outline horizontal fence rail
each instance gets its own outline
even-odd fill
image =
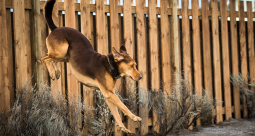
[[[137,83],[127,78],[118,79],[116,86],[122,96],[126,95],[126,90],[131,84],[135,87],[139,86],[151,90],[163,89],[167,93],[171,94],[173,85],[178,82],[175,78],[174,74],[185,70],[185,80],[189,81],[194,87],[198,96],[201,97],[203,88],[208,93],[209,97],[223,102],[216,106],[214,111],[216,118],[212,121],[215,123],[226,120],[232,117],[237,118],[247,117],[247,105],[245,101],[240,100],[240,93],[237,88],[232,85],[230,81],[230,75],[241,73],[245,78],[248,73],[251,78],[255,78],[254,33],[254,23],[255,13],[252,9],[252,2],[246,2],[247,7],[247,11],[244,11],[244,1],[229,0],[229,5],[227,5],[227,0],[214,1],[202,0],[200,8],[197,0],[190,3],[186,0],[181,0],[181,8],[178,7],[178,1],[170,0],[160,0],[160,7],[157,7],[157,0],[148,0],[148,7],[145,6],[145,0],[136,0],[136,6],[133,5],[133,0],[125,0],[121,6],[119,0],[109,0],[109,4],[104,0],[96,0],[94,5],[91,0],[81,0],[79,4],[74,0],[57,0],[53,12],[53,20],[58,27],[71,27],[78,30],[86,36],[96,51],[104,55],[111,52],[112,47],[119,48],[122,44],[126,46],[128,54],[135,59],[138,65],[138,70],[143,74],[143,79]],[[3,0],[0,4],[0,11],[4,11],[0,13],[0,44],[1,58],[0,62],[1,66],[0,77],[3,77],[0,85],[0,111],[11,108],[15,100],[15,95],[19,94],[18,90],[29,81],[31,85],[42,82],[50,85],[53,95],[60,93],[68,99],[82,99],[83,104],[95,107],[96,106],[94,93],[95,91],[78,82],[72,74],[69,64],[64,62],[57,64],[61,69],[61,75],[59,80],[50,80],[46,66],[40,62],[40,58],[47,56],[46,39],[50,32],[45,20],[43,9],[46,1],[20,0]],[[152,115],[143,116],[143,124],[141,128],[143,132],[148,132],[157,122],[156,114],[152,112]],[[139,126],[130,119],[121,114],[125,126],[134,133]],[[123,135],[119,127],[115,127],[114,133],[116,136]],[[142,115],[145,109],[140,108],[135,115]],[[201,120],[199,119],[195,124],[200,126]],[[80,117],[80,124],[84,118],[83,118],[81,112]],[[84,126],[84,133],[89,132]],[[192,10],[188,7],[192,4]],[[9,11],[12,7],[13,12]],[[248,82],[248,78],[244,79]]]

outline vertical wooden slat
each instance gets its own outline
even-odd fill
[[[132,20],[133,18],[131,10],[131,6],[132,4],[130,0],[124,0],[123,7],[123,11],[124,17],[123,15],[124,31],[124,40],[125,46],[129,55],[134,59],[135,59],[134,46],[134,37],[132,36],[133,32],[134,34],[133,29],[134,31],[132,23],[133,24]],[[128,91],[131,93],[137,93],[133,91],[135,87],[134,85],[135,85],[133,80],[129,78],[126,78],[126,89],[132,89]],[[135,123],[132,119],[128,118],[127,123],[127,129],[128,129],[133,133],[135,133]],[[130,91],[132,90],[133,92]]]
[[[26,81],[24,81],[28,84],[27,85],[31,86],[32,84],[32,82],[30,82],[32,77],[32,66],[31,61],[32,63],[31,58],[31,35],[30,31],[31,32],[30,28],[31,24],[30,14],[30,10],[25,10],[25,22],[24,37],[23,36],[24,40],[24,42],[25,48],[24,46],[25,50],[24,48],[25,55],[24,53],[25,58],[24,58],[26,62],[26,70],[25,68],[26,72],[25,72],[26,74]]]
[[[209,98],[213,98],[212,85],[212,74],[211,59],[211,55],[210,38],[209,24],[208,13],[208,0],[202,0],[202,29],[203,47],[203,59],[204,77],[204,88],[209,96]],[[211,122],[211,118],[209,118],[207,120],[209,124]]]
[[[229,47],[228,34],[227,17],[227,5],[226,0],[221,0],[223,1],[220,1],[221,21],[221,33],[222,45],[222,49],[223,73],[224,92],[224,96],[225,112],[225,119],[227,120],[232,117],[231,104],[231,96],[230,79],[230,72]]]
[[[0,59],[0,66],[2,67],[0,70],[0,74],[1,78],[0,83],[1,90],[0,91],[0,112],[1,112],[10,108],[11,106],[10,102],[11,92],[10,93],[11,89],[8,88],[9,84],[9,80],[12,79],[8,77],[8,61],[9,57],[7,37],[7,19],[6,14],[5,1],[1,1],[0,4],[0,42]]]
[[[180,52],[179,31],[179,16],[177,14],[178,5],[178,1],[177,0],[174,0],[170,1],[170,6],[172,9],[172,15],[170,17],[170,37],[171,59],[171,77],[173,79],[171,80],[173,84],[175,84],[179,83],[179,80],[178,82],[176,78],[175,80],[175,75],[173,74],[172,73],[180,73],[181,71],[181,59]],[[168,91],[168,94],[171,94],[172,92],[172,88],[170,87]]]
[[[191,53],[190,36],[190,28],[188,12],[188,6],[189,4],[187,0],[183,0],[182,3],[182,34],[183,56],[183,68],[185,73],[184,76],[185,80],[191,85],[192,83],[191,66]],[[193,128],[193,126],[190,126],[189,129],[192,130]],[[192,119],[191,117],[190,122]]]
[[[160,89],[160,81],[159,64],[159,54],[158,30],[157,24],[158,22],[156,12],[157,0],[149,0],[148,7],[149,5],[149,27],[146,28],[149,28],[149,38],[150,56],[150,60],[151,66],[150,64],[151,86],[152,90],[156,90]],[[157,118],[155,112],[153,112],[153,115],[154,119]],[[147,111],[149,110],[147,109],[146,109]],[[168,5],[169,7],[169,2]],[[149,107],[144,107],[147,108]],[[158,129],[157,127],[156,129]]]
[[[212,34],[213,52],[213,59],[214,77],[214,81],[215,99],[217,100],[222,101],[222,94],[221,77],[221,69],[220,52],[219,36],[219,32],[218,15],[218,1],[214,0],[216,1],[211,1],[212,13]],[[216,123],[218,123],[221,121],[223,121],[222,110],[222,104],[220,104],[216,106]]]
[[[119,31],[120,23],[119,25],[118,14],[118,1],[116,0],[110,0],[110,24],[111,40],[111,47],[115,47],[118,51],[120,47],[119,42],[119,34],[118,36]]]
[[[41,43],[42,41],[41,46],[42,54],[43,58],[45,56],[47,56],[47,49],[46,45],[47,29],[48,29],[46,25],[46,22],[43,11],[40,11],[40,15],[41,27]],[[47,68],[45,64],[43,64],[43,81],[45,84],[49,84],[49,76]]]
[[[191,53],[190,36],[190,27],[189,23],[188,8],[188,4],[189,4],[187,0],[183,0],[182,3],[182,32],[183,54],[183,67],[185,74],[185,80],[187,80],[190,84],[192,79],[191,74]]]
[[[31,37],[32,39],[32,66],[34,78],[34,82],[37,83],[42,83],[44,82],[43,77],[43,64],[38,62],[37,60],[39,60],[43,57],[42,54],[42,45],[41,32],[40,7],[40,1],[36,0],[35,1],[31,1],[32,5],[31,18],[32,16],[32,24],[31,22],[32,33]]]
[[[249,68],[251,79],[254,79],[255,77],[255,63],[254,46],[254,38],[253,17],[252,6],[252,2],[248,2],[247,0],[247,15],[248,23],[247,21],[248,37],[248,45],[249,61]],[[255,87],[252,87],[252,90],[255,91]]]
[[[90,0],[81,0],[80,4],[81,14],[81,32],[91,43],[91,27],[90,12]]]
[[[137,49],[139,52],[138,54],[137,52],[138,58],[138,69],[140,73],[143,77],[138,83],[140,89],[144,89],[147,88],[147,67],[146,69],[147,64],[146,57],[147,51],[145,39],[145,34],[146,36],[145,29],[145,17],[144,13],[145,1],[143,0],[139,0],[137,1],[136,2],[136,14],[137,38]],[[143,109],[139,109],[139,113],[141,118],[142,118],[143,122],[141,129],[141,131],[145,133],[148,132],[148,127],[147,123],[148,121],[148,117],[143,115],[145,111]]]
[[[161,52],[162,52],[161,56],[162,60],[162,69],[163,87],[164,91],[168,92],[169,93],[171,89],[171,75],[170,58],[171,54],[170,49],[170,35],[169,24],[169,20],[167,12],[167,2],[166,0],[162,0],[161,2],[160,0],[160,6],[161,12],[160,10],[161,16]]]
[[[235,0],[229,0],[230,14],[230,28],[231,38],[231,42],[232,66],[232,74],[238,75],[239,74],[239,70],[238,66],[239,66],[238,60],[238,56],[237,35],[237,28],[236,19],[235,2],[236,4]],[[238,88],[234,87],[233,90],[234,95],[233,101],[234,99],[234,108],[235,118],[237,118],[237,119],[241,117],[240,106],[240,94],[238,90]]]
[[[192,2],[192,32],[193,30],[192,38],[196,40],[192,40],[193,42],[193,54],[194,72],[194,83],[195,91],[196,95],[200,98],[202,97],[202,89],[203,91],[202,82],[202,63],[201,59],[202,55],[201,55],[200,32],[200,28],[198,14],[198,9],[199,9],[198,5],[198,1],[194,0]],[[201,125],[201,121],[199,118],[197,121],[197,126]]]
[[[248,70],[247,61],[247,54],[246,50],[247,52],[246,39],[246,34],[244,18],[244,3],[243,1],[239,1],[238,5],[239,9],[238,14],[239,12],[239,29],[240,45],[240,51],[241,57],[240,55],[241,63],[241,73],[243,76],[245,80],[245,82],[249,81],[247,79]],[[244,107],[243,110],[243,115],[245,118],[248,114],[246,101],[244,98],[243,106]],[[243,96],[244,97],[245,99],[245,96]]]
[[[150,52],[150,56],[151,66],[150,70],[151,78],[151,87],[154,91],[154,89],[159,89],[160,85],[160,79],[159,74],[160,76],[159,69],[159,57],[158,52],[159,54],[158,37],[157,19],[156,10],[157,0],[149,0],[149,36]]]
[[[104,4],[104,0],[96,0],[96,31],[97,47],[97,51],[102,54],[105,55],[109,54],[108,53],[108,48],[105,43],[106,43],[105,28],[105,21]]]
[[[16,81],[16,89],[19,90],[25,85],[26,85],[28,79],[27,74],[27,63],[26,50],[26,46],[24,40],[25,22],[25,15],[24,4],[24,0],[14,0],[13,3],[13,10],[14,18],[13,16],[14,34],[14,38],[15,56],[15,63]]]

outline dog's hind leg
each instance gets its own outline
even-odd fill
[[[48,50],[48,56],[43,59],[43,60],[47,67],[50,74],[51,79],[54,80],[55,78],[59,79],[61,73],[60,72],[60,66],[56,66],[58,65],[55,63],[59,62],[68,61],[68,57],[66,57],[67,55],[69,45],[67,41],[66,40],[62,38],[58,39],[53,39],[55,38],[50,36],[46,39],[46,43]],[[50,65],[51,63],[52,65],[52,66]]]
[[[41,60],[46,64],[46,66],[49,72],[50,78],[53,80],[55,80],[55,71],[53,66],[52,65],[52,58],[48,56],[45,57]]]

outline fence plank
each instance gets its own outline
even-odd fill
[[[131,11],[131,6],[132,4],[130,0],[124,0],[123,7],[123,12],[124,16],[123,16],[124,34],[124,40],[125,46],[129,55],[134,59],[135,59],[134,46],[134,41],[133,32],[134,34],[133,23],[132,21],[133,17]],[[126,91],[130,93],[135,93],[135,83],[132,79],[128,78],[126,78],[126,89],[130,89]],[[132,119],[128,118],[127,123],[127,129],[128,129],[133,133],[135,133],[135,123]]]
[[[188,12],[188,6],[189,4],[187,0],[183,0],[182,3],[182,38],[183,60],[183,69],[185,73],[184,77],[186,81],[188,81],[191,86],[192,83],[191,66],[191,53],[190,36],[190,28]],[[193,128],[193,126],[190,126],[189,129],[192,130]],[[192,118],[189,120],[192,121]]]
[[[182,37],[183,53],[183,68],[185,72],[185,75],[184,75],[186,82],[187,80],[190,84],[192,83],[191,81],[192,77],[191,72],[191,53],[190,36],[190,28],[188,12],[187,13],[188,7],[188,1],[184,0],[182,2]]]
[[[157,0],[150,0],[149,3],[149,35],[150,53],[150,57],[151,65],[150,69],[151,79],[151,87],[154,91],[154,89],[159,89],[160,85],[160,79],[159,74],[160,76],[159,69],[159,58],[158,52],[159,54],[158,37],[157,19],[156,10]]]
[[[251,79],[254,79],[255,77],[255,71],[254,66],[255,68],[255,63],[254,46],[254,37],[253,28],[254,30],[253,22],[253,18],[252,13],[253,15],[252,8],[252,2],[248,2],[247,0],[247,17],[248,21],[247,21],[248,37],[248,45],[249,61],[249,68]],[[252,90],[255,91],[255,87],[252,87]]]
[[[156,13],[157,0],[149,0],[148,7],[149,5],[149,27],[146,28],[149,28],[149,37],[150,55],[150,61],[151,65],[150,66],[151,84],[151,88],[152,90],[156,90],[160,89],[160,81],[159,64],[159,54],[158,30],[158,19]],[[153,113],[153,117],[156,118],[156,113]],[[147,108],[143,110],[148,110],[148,107],[143,107],[145,108]],[[146,125],[148,126],[147,123]]]
[[[32,42],[32,62],[36,62],[31,64],[33,65],[32,66],[34,78],[33,78],[34,83],[43,83],[43,64],[41,63],[37,63],[38,61],[36,60],[40,60],[43,56],[42,55],[42,44],[41,33],[40,8],[40,1],[36,0],[35,1],[31,1],[32,5],[31,17],[33,17],[31,25],[32,31],[32,36],[31,34]]]
[[[231,106],[231,96],[230,79],[230,71],[229,48],[228,33],[227,16],[227,7],[226,0],[221,0],[223,1],[220,1],[221,20],[221,29],[222,49],[223,73],[224,92],[224,96],[225,112],[225,119],[227,120],[232,117]]]
[[[200,35],[200,28],[198,14],[198,1],[194,1],[194,0],[192,2],[192,32],[193,30],[192,38],[197,40],[192,40],[193,42],[193,54],[194,72],[194,83],[195,91],[196,95],[200,98],[202,97],[202,89],[203,91],[202,83],[202,72],[201,51],[201,47],[200,40],[201,42]],[[197,126],[201,125],[201,121],[199,118],[197,121]]]
[[[25,48],[24,50],[25,54],[24,54],[26,61],[25,59],[26,63],[26,70],[25,68],[26,72],[25,71],[26,75],[26,79],[25,81],[27,85],[31,86],[32,84],[31,80],[32,76],[32,66],[31,61],[32,63],[31,58],[31,33],[30,35],[31,30],[30,26],[31,22],[30,15],[30,10],[25,10],[25,22],[24,37],[23,36],[24,40]]]
[[[231,39],[231,43],[232,65],[232,74],[238,75],[239,74],[239,70],[238,68],[239,64],[238,59],[238,55],[237,36],[237,26],[236,22],[235,5],[235,0],[231,0],[229,1],[230,13],[230,27]],[[241,117],[240,108],[240,95],[238,89],[239,88],[234,87],[233,90],[234,96],[233,101],[234,99],[234,108],[235,118],[237,118],[237,119]]]
[[[14,11],[13,10],[14,18],[13,16],[14,34],[14,38],[15,44],[14,42],[15,52],[15,63],[16,81],[16,89],[19,90],[26,84],[28,78],[27,77],[27,60],[25,54],[26,56],[26,49],[24,39],[25,19],[24,0],[14,0],[13,3],[14,7],[13,5]]]
[[[42,44],[41,42],[42,48],[41,47],[42,52],[42,56],[47,56],[47,49],[46,45],[47,29],[48,29],[46,25],[46,22],[43,11],[40,11],[40,15],[41,27],[41,40]],[[43,64],[43,80],[45,84],[49,84],[49,76],[47,68],[45,64]]]
[[[169,19],[167,13],[167,4],[166,0],[162,0],[160,3],[161,9],[161,43],[161,47],[162,57],[161,55],[162,61],[162,67],[163,89],[167,92],[169,93],[171,89],[171,75],[170,58],[171,54],[170,49],[170,30],[166,28],[169,28]]]
[[[105,43],[106,43],[105,29],[105,25],[101,25],[104,24],[105,24],[105,20],[104,5],[104,0],[96,0],[96,7],[97,5],[96,12],[96,29],[97,27],[96,31],[97,47],[98,52],[104,55],[107,55],[108,53],[108,48]]]
[[[246,83],[248,81],[247,78],[248,71],[247,60],[246,38],[246,34],[244,18],[244,3],[243,1],[239,1],[238,5],[239,9],[239,31],[240,43],[241,65],[241,72],[245,80]],[[244,100],[243,105],[244,106],[243,111],[243,115],[245,118],[248,114],[246,102],[244,98]],[[242,97],[246,98],[245,97],[245,96]]]
[[[173,0],[171,1],[170,2],[170,6],[172,9],[172,16],[170,16],[170,37],[171,59],[171,73],[179,73],[181,72],[181,58],[179,38],[179,17],[177,13],[178,7],[178,1]],[[175,84],[179,82],[175,77],[177,77],[173,74],[171,76],[172,80],[170,81]],[[172,89],[171,86],[167,94],[171,94],[172,93]]]
[[[212,85],[212,72],[211,59],[211,55],[210,38],[209,24],[208,13],[208,0],[202,0],[202,29],[203,47],[203,59],[204,77],[204,88],[208,94],[209,98],[213,98]],[[208,123],[211,123],[211,118],[209,118],[207,119]]]
[[[7,21],[7,15],[5,5],[5,1],[1,1],[0,4],[0,12],[1,10],[0,19],[0,58],[1,58],[0,62],[0,66],[2,67],[0,71],[0,76],[2,77],[0,81],[0,88],[1,86],[0,95],[0,103],[1,101],[0,108],[0,112],[1,112],[10,108],[11,106],[11,88],[8,88],[9,84],[9,81],[13,78],[9,77],[8,71],[9,69],[8,58],[9,60],[9,52],[8,43],[11,41],[7,41],[7,23],[10,23],[8,22]]]
[[[222,101],[222,94],[221,77],[221,69],[220,52],[219,35],[219,30],[218,14],[218,1],[211,1],[212,13],[212,34],[213,52],[213,59],[214,77],[214,81],[215,99],[221,101]],[[222,110],[222,104],[220,104],[216,106],[216,123],[218,123],[221,121],[223,121]]]
[[[147,71],[146,69],[147,63],[146,59],[147,53],[146,54],[147,51],[145,39],[146,34],[145,31],[145,18],[144,13],[145,1],[141,0],[137,0],[139,1],[136,1],[136,9],[137,15],[136,13],[137,38],[137,49],[139,50],[138,57],[138,69],[141,74],[142,74],[143,78],[138,82],[140,90],[141,89],[147,88]],[[143,120],[144,123],[142,124],[141,131],[145,133],[148,132],[148,127],[147,123],[148,121],[148,117],[144,115],[145,110],[141,109],[139,109],[140,116]]]

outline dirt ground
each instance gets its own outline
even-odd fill
[[[187,130],[183,130],[170,135],[187,136],[185,135],[192,136],[255,136],[255,119],[236,119],[230,118],[229,120],[224,122],[220,122],[219,124],[215,125],[214,124],[206,127],[198,127],[191,131]]]

